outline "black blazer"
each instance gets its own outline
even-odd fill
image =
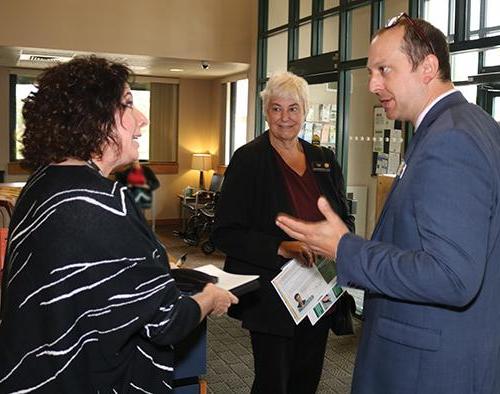
[[[241,274],[260,274],[260,289],[241,297],[240,303],[230,309],[229,315],[241,319],[245,328],[259,332],[292,337],[295,324],[270,282],[279,272],[282,266],[287,260],[277,255],[280,242],[291,239],[275,225],[275,217],[281,212],[292,214],[287,193],[273,148],[270,143],[268,131],[265,133],[236,151],[225,173],[225,177],[217,207],[215,223],[211,237],[214,243],[226,256],[224,269],[229,272]],[[353,218],[349,214],[344,191],[344,183],[341,170],[332,151],[326,148],[321,148],[300,140],[307,160],[313,169],[320,191],[328,200],[334,209],[343,219],[352,232],[354,226]]]

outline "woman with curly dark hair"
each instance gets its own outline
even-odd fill
[[[0,384],[2,392],[81,393],[170,392],[173,369],[173,346],[189,333],[208,313],[221,314],[237,300],[233,295],[211,284],[192,297],[181,295],[171,276],[165,250],[146,223],[124,186],[107,178],[113,168],[137,160],[139,129],[148,123],[145,116],[134,107],[132,94],[129,86],[130,70],[121,64],[93,56],[76,58],[42,72],[37,84],[38,90],[27,98],[23,110],[26,128],[22,139],[25,166],[34,170],[19,198],[10,225],[5,270],[3,277],[0,334]]]

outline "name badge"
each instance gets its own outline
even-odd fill
[[[397,176],[401,179],[403,176],[407,166],[405,161],[403,160],[402,160],[397,170]]]
[[[312,164],[312,168],[313,172],[329,172],[330,170],[330,164],[327,162],[313,162]]]

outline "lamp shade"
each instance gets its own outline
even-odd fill
[[[211,170],[212,168],[212,159],[210,154],[205,154],[195,153],[192,157],[192,164],[191,168],[194,170],[204,171]]]

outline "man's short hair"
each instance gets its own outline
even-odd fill
[[[437,28],[425,20],[419,19],[412,19],[412,22],[417,26],[413,26],[412,23],[405,18],[401,18],[396,24],[389,27],[382,28],[376,33],[374,37],[380,35],[396,26],[403,26],[405,31],[401,48],[402,52],[406,55],[412,64],[413,72],[420,65],[427,55],[433,54],[437,57],[439,64],[439,79],[445,82],[451,81],[451,72],[449,52],[449,46],[443,33]],[[425,38],[431,45],[430,45],[421,38]]]

